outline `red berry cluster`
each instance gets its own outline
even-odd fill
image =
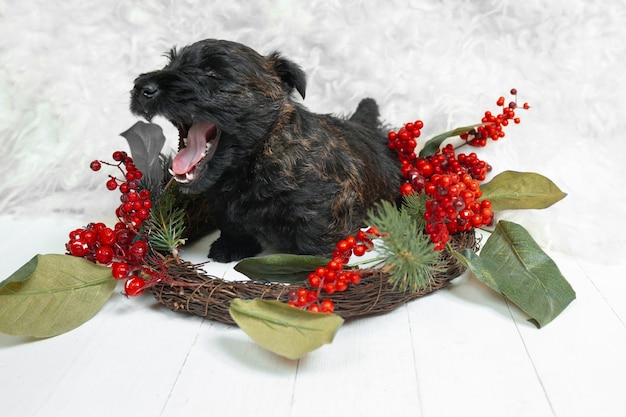
[[[99,171],[103,164],[117,167],[122,175],[122,179],[110,175],[105,186],[112,191],[118,189],[121,193],[121,203],[116,210],[116,214],[119,220],[112,230],[103,223],[90,223],[86,227],[74,230],[69,235],[69,241],[66,245],[67,252],[73,256],[82,257],[96,263],[111,266],[112,276],[116,279],[121,280],[126,279],[124,288],[127,295],[134,296],[141,294],[145,288],[147,282],[140,276],[142,271],[149,248],[148,243],[142,239],[139,229],[143,222],[149,218],[151,205],[150,192],[144,189],[139,190],[138,180],[142,179],[142,173],[134,164],[132,158],[122,151],[115,151],[112,156],[115,163],[96,161],[91,162],[90,167],[93,171]]]
[[[417,140],[421,135],[421,130],[425,124],[420,120],[415,121],[407,123],[396,132],[392,131],[388,133],[388,147],[393,150],[398,154],[398,158],[401,164],[401,175],[406,179],[409,171],[413,168],[413,164],[417,161],[417,156],[414,151],[417,145]],[[402,195],[407,195],[413,192],[409,184],[403,184],[400,191]]]
[[[490,200],[478,201],[482,195],[478,181],[483,181],[491,168],[489,164],[478,159],[475,153],[455,155],[453,145],[448,145],[431,156],[418,158],[414,151],[423,123],[419,121],[408,123],[396,132],[388,132],[388,147],[398,152],[398,158],[401,163],[401,172],[404,182],[400,189],[401,195],[405,196],[415,193],[423,192],[430,197],[426,204],[424,218],[426,222],[426,230],[438,251],[444,248],[451,234],[477,227],[481,227],[490,223],[493,217]],[[472,146],[485,146],[488,138],[495,140],[505,136],[503,127],[508,126],[510,120],[517,124],[521,121],[515,114],[517,107],[517,90],[512,88],[510,92],[516,99],[505,106],[505,97],[500,97],[496,104],[502,108],[501,114],[495,115],[487,111],[481,121],[483,125],[459,136]],[[524,103],[522,109],[530,109],[529,103]]]
[[[338,242],[332,258],[325,267],[319,267],[308,276],[308,283],[312,289],[302,288],[289,292],[289,305],[314,312],[333,313],[335,303],[331,300],[320,300],[320,295],[322,291],[329,294],[345,291],[350,284],[357,284],[362,280],[359,271],[343,269],[348,262],[351,256],[362,256],[373,248],[372,239],[381,235],[374,226],[364,231],[359,231],[356,236],[350,236]]]
[[[495,141],[505,136],[504,127],[508,126],[510,119],[516,124],[522,122],[520,118],[516,116],[515,111],[518,107],[517,100],[517,89],[510,89],[510,94],[514,96],[514,101],[510,101],[507,105],[505,97],[501,96],[496,103],[502,109],[499,114],[495,115],[490,111],[486,111],[481,121],[484,124],[464,134],[460,135],[461,139],[465,140],[470,145],[478,147],[485,147],[489,138]],[[526,110],[530,108],[529,103],[523,103],[522,108]]]
[[[424,182],[424,187],[420,189],[416,187],[418,191],[422,191],[431,198],[426,203],[424,216],[426,232],[434,244],[436,250],[442,250],[449,239],[450,235],[489,224],[493,217],[490,200],[477,201],[483,196],[479,186],[479,181],[484,179],[486,172],[492,168],[478,159],[474,153],[467,155],[461,154],[456,156],[452,145],[448,145],[435,154],[428,157],[419,159],[415,170],[411,172],[411,176],[418,178],[411,184]],[[429,177],[425,172],[431,173]]]
[[[150,192],[144,189],[140,191],[138,181],[143,177],[143,173],[136,167],[131,157],[122,151],[115,151],[112,156],[115,164],[99,161],[93,161],[90,166],[93,171],[99,171],[103,163],[109,165],[117,167],[120,171],[122,175],[121,179],[111,175],[106,183],[106,187],[112,191],[118,189],[122,194],[120,198],[121,203],[116,210],[116,215],[121,221],[130,226],[132,230],[137,230],[144,220],[149,218],[152,205],[150,198]]]
[[[456,155],[453,146],[449,144],[432,155],[426,157],[414,158],[400,155],[403,177],[405,181],[401,187],[400,191],[403,196],[423,192],[431,198],[426,202],[424,217],[426,223],[426,231],[437,250],[443,249],[448,241],[451,234],[467,230],[473,227],[481,227],[490,223],[493,215],[489,201],[477,202],[482,195],[478,182],[485,179],[487,172],[491,171],[491,166],[477,158],[475,153]],[[399,135],[391,132],[389,138]]]

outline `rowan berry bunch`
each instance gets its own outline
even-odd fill
[[[401,164],[401,175],[406,179],[408,172],[413,169],[413,165],[418,159],[414,149],[417,147],[417,140],[421,135],[421,130],[425,124],[420,120],[415,120],[417,121],[407,123],[397,131],[392,131],[388,133],[388,147],[393,150],[398,154],[398,158]]]
[[[320,296],[322,292],[329,294],[345,291],[350,284],[358,284],[361,280],[361,275],[358,270],[344,269],[344,267],[349,261],[352,255],[359,257],[372,249],[374,245],[372,239],[381,236],[375,227],[371,227],[364,231],[360,230],[355,236],[350,236],[338,242],[332,254],[332,259],[323,267],[319,267],[313,272],[308,275],[308,283],[311,289],[303,288],[290,291],[288,305],[315,312],[330,313],[334,312],[334,302],[329,299],[321,300]]]
[[[490,223],[493,217],[490,200],[477,201],[481,198],[480,182],[491,168],[488,164],[478,159],[475,153],[456,155],[453,146],[449,144],[431,156],[420,158],[416,161],[416,167],[407,173],[407,183],[411,187],[408,193],[423,192],[429,197],[425,204],[424,219],[426,223],[425,230],[437,250],[442,250],[452,234],[468,230],[473,227],[481,227]]]
[[[426,231],[437,250],[442,250],[452,234],[472,228],[488,225],[492,219],[491,202],[487,200],[478,201],[482,195],[478,182],[485,180],[487,174],[492,168],[489,164],[479,159],[475,153],[456,155],[452,145],[448,145],[429,156],[419,157],[415,154],[416,140],[420,135],[420,129],[424,126],[421,121],[406,124],[396,132],[388,132],[388,147],[398,152],[398,158],[401,163],[401,173],[404,180],[399,193],[404,196],[422,192],[431,197],[426,203],[424,218],[426,225]],[[488,139],[497,140],[505,136],[503,127],[508,126],[510,119],[516,124],[521,122],[514,112],[517,108],[517,89],[511,89],[510,93],[514,96],[514,100],[505,105],[505,98],[501,95],[496,103],[503,110],[497,115],[493,115],[490,111],[486,111],[480,126],[460,135],[462,139],[472,146],[485,146]],[[529,103],[524,103],[522,109],[530,109]]]
[[[477,147],[485,147],[489,138],[495,141],[505,136],[503,128],[507,126],[511,120],[516,124],[520,124],[521,118],[517,117],[515,111],[518,107],[517,100],[517,90],[513,88],[509,92],[515,99],[507,104],[504,96],[499,97],[496,103],[501,109],[499,113],[494,115],[491,111],[486,111],[481,121],[482,125],[466,133],[460,135],[461,139],[465,140],[469,145]],[[524,103],[521,107],[526,110],[530,109],[529,103]]]
[[[113,228],[108,227],[103,223],[90,223],[86,227],[73,230],[69,235],[69,240],[66,246],[67,252],[73,256],[82,257],[95,263],[110,266],[113,278],[120,280],[125,280],[125,293],[130,296],[140,295],[146,287],[146,280],[141,276],[143,272],[152,275],[144,266],[149,249],[149,245],[141,234],[140,229],[142,225],[150,216],[151,203],[149,190],[139,189],[138,181],[143,177],[142,173],[134,164],[132,158],[122,151],[115,151],[112,156],[115,163],[95,160],[89,166],[94,171],[99,171],[103,165],[116,167],[121,175],[121,179],[110,174],[105,186],[111,191],[119,190],[121,203],[116,210],[118,221]]]

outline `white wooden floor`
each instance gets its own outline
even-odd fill
[[[467,275],[456,280],[452,286],[383,316],[345,323],[332,343],[298,361],[284,360],[256,346],[240,329],[169,311],[159,305],[149,296],[126,300],[118,291],[95,318],[72,332],[45,341],[0,335],[0,415],[9,417],[36,416],[298,416],[532,416],[626,416],[626,310],[623,265],[596,265],[566,256],[551,254],[579,296],[558,319],[539,331],[517,309]],[[0,276],[2,280],[36,253],[62,253],[68,230],[82,225],[80,217],[17,219],[0,215],[0,225],[4,238],[0,240]]]

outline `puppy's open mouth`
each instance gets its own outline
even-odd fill
[[[188,129],[183,128],[179,126],[180,137],[179,150],[172,161],[172,165],[169,171],[178,183],[185,184],[192,182],[200,175],[206,164],[214,154],[218,144],[221,133],[221,130],[213,123],[206,121],[193,123]]]

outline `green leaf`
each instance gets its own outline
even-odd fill
[[[95,315],[109,298],[116,285],[109,268],[97,265],[84,259],[66,255],[50,254],[48,255],[37,255],[0,284],[0,331],[12,335],[27,335],[37,337],[51,337],[67,332],[81,325]]]
[[[232,317],[240,328],[259,345],[272,352],[290,359],[297,359],[318,348],[333,341],[337,330],[344,320],[336,314],[314,313],[296,308],[280,302],[257,299],[251,300],[234,299],[231,303],[229,311]]]
[[[481,185],[482,199],[489,199],[492,203],[492,210],[497,211],[512,209],[542,209],[550,206],[564,198],[567,194],[563,192],[549,179],[537,173],[529,172],[504,171],[496,176],[489,182]]]
[[[320,266],[325,266],[329,260],[325,258],[305,255],[279,254],[267,256],[243,259],[235,265],[234,269],[242,273],[251,279],[274,282],[289,283],[296,283],[305,280],[310,273]]]
[[[138,121],[130,128],[121,134],[128,142],[134,163],[144,175],[144,182],[147,180],[155,184],[160,184],[164,176],[164,172],[161,161],[161,152],[166,140],[161,127],[157,124]]]
[[[33,258],[21,267],[6,279],[0,283],[0,289],[10,282],[22,282],[28,279],[33,273],[36,269],[38,264],[38,256],[34,256]]]
[[[432,138],[426,142],[424,148],[419,152],[419,157],[424,157],[429,156],[435,154],[440,147],[443,142],[450,137],[457,136],[466,133],[470,131],[476,127],[483,125],[483,123],[473,125],[461,127],[442,133]]]
[[[543,327],[559,315],[577,296],[554,262],[539,246],[522,226],[512,222],[500,221],[478,255],[468,250],[456,254],[458,259],[467,266],[480,281],[504,295],[521,309],[528,314],[538,327]]]

